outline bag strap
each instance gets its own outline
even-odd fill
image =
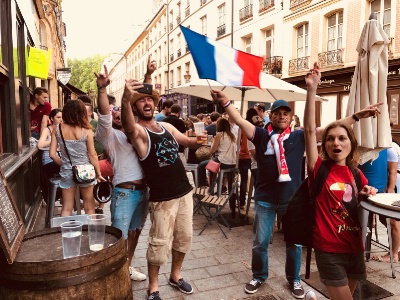
[[[350,168],[351,171],[355,180],[355,181],[358,191],[360,191],[362,187],[361,186],[361,179],[360,174],[358,168]]]
[[[66,152],[71,165],[72,167],[72,162],[67,148],[66,145],[62,132],[61,125],[60,123],[59,126],[60,135],[62,139],[64,146],[64,148]]]
[[[328,162],[323,161],[322,162],[317,172],[314,183],[313,182],[310,198],[310,203],[309,201],[310,206],[312,209],[313,218],[312,219],[312,227],[314,227],[315,219],[315,202],[316,198],[321,191],[322,187],[326,180],[328,176],[330,169],[327,163]],[[310,270],[311,260],[312,248],[312,244],[311,244],[307,246],[306,265],[306,269],[305,278],[308,279],[310,278]]]

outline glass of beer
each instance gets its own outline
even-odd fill
[[[196,122],[192,124],[194,124],[194,128],[196,135],[198,144],[202,144],[208,141],[204,141],[202,137],[204,129],[204,122]]]

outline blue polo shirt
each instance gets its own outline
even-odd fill
[[[368,185],[375,187],[379,193],[385,192],[387,186],[388,172],[387,153],[387,149],[386,149],[379,152],[378,158],[371,163],[367,162],[362,165],[359,165],[359,168],[363,173],[368,180]]]
[[[299,130],[291,132],[289,138],[284,141],[283,144],[285,151],[285,155],[291,181],[287,182],[278,182],[279,173],[275,154],[273,155],[265,155],[269,139],[268,131],[259,127],[255,127],[254,137],[252,141],[254,144],[256,149],[257,171],[257,179],[254,197],[255,201],[267,202],[275,204],[288,203],[289,199],[300,185],[302,181],[301,179],[302,165],[305,149],[304,130]]]

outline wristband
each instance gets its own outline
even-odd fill
[[[99,90],[105,88],[106,88],[106,86],[102,87],[104,86],[97,86],[98,91]]]
[[[357,123],[360,119],[356,116],[355,112],[352,116],[352,117]]]
[[[224,108],[228,107],[231,103],[231,102],[229,99],[226,103],[222,104],[223,109]]]

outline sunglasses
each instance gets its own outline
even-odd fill
[[[119,106],[114,106],[112,110],[116,112],[121,111],[121,107]]]

